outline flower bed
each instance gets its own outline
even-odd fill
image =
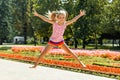
[[[120,60],[120,52],[118,52],[107,50],[73,50],[71,51],[79,56],[96,56],[100,57],[107,58],[115,60]],[[23,46],[19,47],[13,47],[11,48],[13,52],[16,52],[14,53],[18,52],[17,53],[20,52],[26,51],[30,51],[34,52],[39,51],[41,52],[44,48],[43,46]],[[63,50],[59,49],[53,49],[48,53],[55,55],[60,55],[58,54],[62,55],[60,54],[64,55],[67,55]]]
[[[45,58],[46,59],[42,59],[40,63],[45,64],[57,66],[72,68],[77,69],[90,71],[95,72],[103,73],[107,74],[120,76],[120,68],[110,67],[96,65],[86,64],[87,67],[83,69],[82,69],[80,64],[67,61],[57,60],[56,60]],[[25,61],[34,62],[37,60],[37,57],[33,56],[24,56],[19,53],[26,51],[33,51],[31,52],[40,51],[40,52],[45,48],[43,47],[13,47],[11,48],[13,52],[14,53],[18,53],[20,54],[15,54],[3,53],[0,52],[0,57],[8,58],[13,59],[21,60]],[[119,56],[119,52],[117,52],[106,50],[108,51],[102,50],[72,50],[73,52],[79,56],[97,56],[107,58],[113,59],[118,56]],[[52,49],[50,52],[51,55],[61,55],[65,58],[72,58],[72,57],[65,53],[63,50],[59,49]]]
[[[76,63],[72,63],[72,62],[65,61],[51,60],[44,59],[40,61],[43,62],[41,63],[47,64],[61,66],[66,67],[70,67],[75,68],[82,69],[80,64]],[[89,70],[99,71],[105,73],[105,72],[113,74],[118,74],[119,76],[120,72],[120,68],[114,68],[101,66],[91,65],[85,65],[88,66],[84,69]],[[33,57],[29,57],[23,56],[19,54],[8,54],[0,53],[0,57],[11,58],[12,59],[16,59],[28,61],[35,62],[37,58]]]
[[[12,51],[16,53],[26,51],[30,51],[34,52],[38,51],[42,51],[44,47],[42,46],[15,46],[11,48]]]

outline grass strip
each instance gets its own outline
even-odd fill
[[[95,62],[94,61],[92,65],[104,66],[109,67],[116,68],[120,68],[120,66],[115,66],[103,63]]]

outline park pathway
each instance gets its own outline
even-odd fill
[[[28,68],[33,65],[25,63],[23,63],[9,60],[1,59],[0,59],[0,80],[115,80],[117,79],[112,79],[104,77],[97,76],[88,74],[79,73],[70,71],[57,69],[48,67],[38,66],[38,67],[34,69]]]

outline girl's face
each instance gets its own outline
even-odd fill
[[[64,14],[60,13],[59,15],[58,13],[57,20],[59,22],[65,22],[66,18],[66,16]]]

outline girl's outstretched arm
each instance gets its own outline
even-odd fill
[[[72,19],[72,20],[67,21],[66,24],[67,25],[69,25],[73,23],[77,20],[82,16],[85,15],[85,11],[84,10],[80,10],[80,14]]]
[[[33,14],[35,15],[33,16],[36,16],[40,18],[44,21],[49,23],[54,24],[54,21],[49,20],[48,18],[40,14],[39,14],[34,10]]]

